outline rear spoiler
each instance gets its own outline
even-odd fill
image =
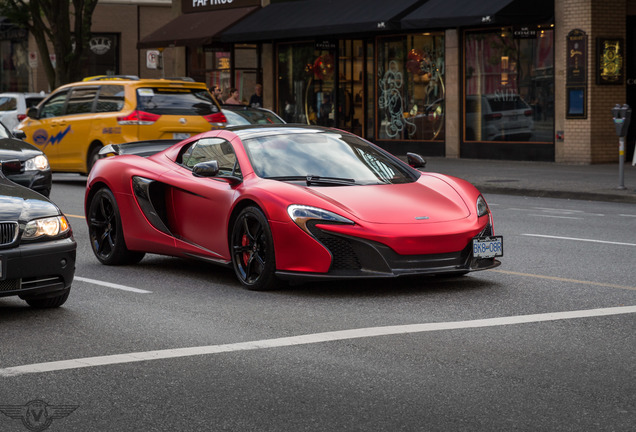
[[[111,156],[126,155],[135,155],[143,157],[147,157],[164,150],[181,141],[177,139],[166,139],[164,140],[151,140],[134,142],[119,144],[110,144],[105,146],[99,151],[98,158],[106,158]]]

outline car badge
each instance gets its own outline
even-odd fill
[[[179,121],[180,124],[186,124],[187,120],[184,118],[180,118]]]
[[[414,218],[417,220],[427,220],[430,218],[427,216],[418,216]]]

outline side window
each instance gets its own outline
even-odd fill
[[[68,90],[64,90],[59,92],[55,94],[49,99],[44,103],[40,110],[39,116],[41,119],[55,117],[63,115]]]
[[[236,156],[230,143],[222,138],[204,138],[194,143],[182,156],[182,164],[191,170],[197,163],[216,160],[219,166],[219,174],[224,175],[229,175],[240,176],[240,168],[238,164]]]
[[[0,98],[0,111],[12,111],[17,109],[17,99],[13,97],[5,96],[1,97]]]
[[[93,103],[94,103],[98,88],[96,87],[79,87],[72,90],[68,103],[66,111],[66,115],[83,114],[93,112]]]
[[[124,106],[125,94],[124,86],[118,85],[103,85],[100,89],[98,96],[98,99],[96,107],[96,112],[116,112],[121,110]]]

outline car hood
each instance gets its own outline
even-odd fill
[[[8,138],[0,139],[0,160],[16,160],[25,161],[41,154],[44,154],[40,150],[30,144],[20,140]]]
[[[25,187],[16,184],[0,176],[0,221],[20,221],[25,222],[33,219],[53,216],[61,214],[57,206],[52,203],[42,195]]]
[[[427,222],[431,223],[452,221],[467,218],[470,214],[470,210],[458,192],[442,179],[431,176],[422,175],[416,182],[403,184],[333,187],[313,187],[307,188],[308,192],[327,201],[337,207],[363,221],[374,223],[387,223],[398,224]]]

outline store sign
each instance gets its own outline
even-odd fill
[[[597,84],[606,84],[623,85],[623,66],[624,62],[623,51],[623,39],[615,39],[597,38]]]
[[[537,31],[536,27],[530,28],[532,27],[525,26],[521,26],[523,27],[514,27],[513,30],[513,37],[516,39],[535,39],[537,35]]]
[[[182,12],[187,13],[209,11],[234,8],[252,7],[261,5],[261,0],[182,0]]]
[[[587,82],[587,34],[581,30],[575,29],[568,33],[567,38],[567,78],[567,85],[585,85]]]

